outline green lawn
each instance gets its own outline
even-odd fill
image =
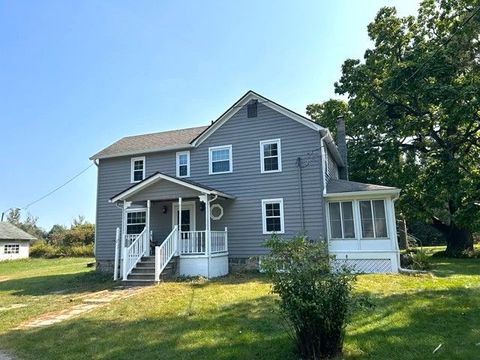
[[[18,262],[6,273],[8,265],[0,264],[0,276],[11,276],[10,280],[0,282],[0,301],[5,299],[11,303],[29,302],[31,310],[19,309],[0,313],[0,329],[4,331],[0,339],[0,348],[11,350],[21,358],[30,359],[290,359],[296,359],[291,340],[275,305],[275,297],[269,293],[270,287],[264,276],[252,274],[233,275],[217,281],[165,283],[147,289],[133,297],[116,302],[75,319],[46,328],[27,331],[12,331],[8,329],[20,321],[19,314],[24,319],[49,309],[68,306],[68,298],[89,290],[111,286],[111,282],[98,278],[84,266],[86,260],[65,259],[24,262],[28,269]],[[374,309],[357,314],[347,329],[345,359],[479,359],[480,349],[480,260],[435,259],[433,275],[410,276],[402,275],[360,275],[356,289],[360,292],[369,293],[376,305]],[[69,289],[67,294],[55,294],[61,287]],[[444,344],[433,356],[432,351],[440,344]],[[6,315],[9,322],[6,326],[3,320]],[[52,301],[57,305],[46,305]]]

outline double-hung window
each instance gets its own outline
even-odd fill
[[[190,153],[189,151],[185,151],[183,152],[177,152],[176,155],[176,176],[179,177],[189,177],[190,175]]]
[[[141,233],[144,229],[146,225],[146,211],[142,210],[138,210],[140,211],[128,211],[126,214],[126,232],[129,236],[131,234],[137,235]]]
[[[141,181],[145,178],[145,157],[136,157],[131,159],[131,182],[133,183]]]
[[[354,221],[353,204],[350,200],[349,202],[333,202],[329,203],[329,210],[330,232],[332,239],[342,239],[355,238]]]
[[[209,147],[209,175],[216,174],[231,173],[233,169],[232,158],[232,145],[228,145],[224,146]]]
[[[359,201],[360,212],[361,220],[362,234],[362,238],[386,238],[387,236],[386,214],[385,209],[385,204],[384,200],[369,200],[365,201]]]
[[[281,156],[281,139],[274,139],[272,140],[265,140],[260,142],[261,171],[261,173],[278,172],[282,171]]]
[[[266,234],[280,233],[280,234],[284,233],[284,220],[283,199],[281,198],[279,199],[268,199],[262,200],[262,211],[263,233]]]
[[[4,247],[4,254],[19,254],[20,247],[19,244],[5,244]]]

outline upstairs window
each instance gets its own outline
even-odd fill
[[[362,231],[362,238],[387,238],[387,227],[386,223],[385,202],[382,200],[370,200],[366,201],[359,201],[361,219]]]
[[[131,182],[133,183],[141,181],[145,178],[145,157],[136,157],[131,159]]]
[[[330,202],[329,205],[329,213],[330,235],[332,239],[342,239],[355,238],[354,223],[353,206],[353,202]]]
[[[176,176],[179,177],[189,177],[190,175],[190,153],[189,151],[185,151],[183,152],[177,152],[176,157]]]
[[[19,254],[20,247],[19,244],[8,244],[4,245],[4,254]]]
[[[233,167],[232,166],[232,145],[228,145],[224,146],[210,147],[209,150],[209,174],[217,174],[228,173],[232,172]]]
[[[280,139],[269,140],[261,141],[260,144],[261,169],[261,173],[278,172],[282,171],[281,158],[281,143]]]
[[[283,203],[283,199],[270,199],[262,200],[262,213],[263,233],[266,234],[280,233],[280,234],[284,233],[284,218]]]

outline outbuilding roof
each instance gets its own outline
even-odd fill
[[[0,222],[0,240],[33,240],[37,239],[35,237],[20,229],[12,224],[8,222]]]
[[[173,150],[182,148],[191,147],[190,142],[192,141],[208,128],[208,126],[202,126],[196,127],[160,132],[133,136],[128,136],[121,139],[97,153],[90,158],[91,160],[105,158],[142,153],[146,153],[171,149]]]

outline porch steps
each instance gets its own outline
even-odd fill
[[[149,256],[147,257],[143,257],[129,275],[128,274],[127,280],[123,281],[124,284],[130,286],[135,286],[150,285],[155,283],[155,256]],[[175,278],[177,274],[177,257],[173,257],[167,265],[160,275],[160,281],[170,280]]]

